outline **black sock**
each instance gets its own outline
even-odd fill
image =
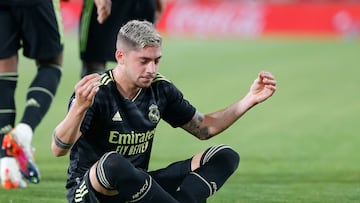
[[[166,191],[171,195],[174,196],[178,187],[180,186],[186,176],[191,172],[191,158],[188,158],[190,159],[175,162],[171,163],[171,164],[164,168],[149,172],[151,176],[156,178],[156,182]]]
[[[149,202],[164,203],[168,203],[177,202],[174,198],[162,189],[155,180],[153,180],[151,176],[145,172],[136,168],[126,159],[121,155],[115,152],[109,152],[104,155],[99,161],[96,170],[96,175],[99,182],[104,188],[111,190],[117,190],[123,198],[130,202],[135,202],[142,203]]]
[[[210,148],[205,151],[201,159],[200,167],[188,175],[180,186],[176,195],[176,199],[180,202],[193,203],[198,202],[204,202],[210,196],[220,189],[225,182],[233,173],[237,169],[240,159],[239,155],[231,148],[226,145],[218,145]]]
[[[41,65],[38,69],[37,74],[34,79],[29,88],[27,94],[27,100],[25,110],[21,122],[27,124],[34,130],[38,125],[41,121],[47,112],[54,97],[61,78],[61,72],[60,68],[56,65]]]
[[[1,73],[0,76],[0,146],[2,143],[4,135],[10,131],[14,125],[16,116],[16,109],[14,97],[17,83],[18,75],[17,73]],[[5,155],[4,149],[0,151],[0,157],[4,157]]]

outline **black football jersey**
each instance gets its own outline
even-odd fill
[[[68,170],[70,181],[77,177],[81,176],[105,153],[111,151],[115,151],[121,154],[125,157],[137,167],[147,170],[148,168],[153,141],[155,134],[155,130],[160,120],[162,119],[174,127],[179,127],[190,121],[194,115],[196,110],[188,101],[183,98],[183,94],[168,80],[160,74],[157,74],[150,87],[141,89],[134,99],[130,100],[123,97],[116,87],[111,69],[103,74],[100,88],[95,97],[94,103],[88,110],[81,126],[82,135],[74,145],[71,150],[70,155],[70,166]],[[77,98],[73,96],[70,101],[70,107],[72,101]]]

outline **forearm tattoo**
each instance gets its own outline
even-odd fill
[[[64,149],[66,150],[71,148],[72,146],[72,144],[65,143],[63,142],[57,137],[56,132],[54,129],[53,135],[54,141],[57,147],[62,148],[60,149]]]
[[[204,117],[201,113],[197,112],[196,112],[192,120],[185,124],[183,128],[200,139],[203,140],[210,139],[208,138],[212,137],[209,133],[209,131],[207,126],[202,126],[202,122],[204,121]]]

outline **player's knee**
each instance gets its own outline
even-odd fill
[[[219,156],[222,156],[223,160],[224,159],[228,169],[232,171],[235,171],[237,169],[240,162],[240,156],[236,151],[231,148],[227,148],[219,152]]]
[[[3,73],[12,73],[17,72],[18,68],[18,55],[16,54],[13,55],[6,58],[1,58],[0,61],[0,72]]]
[[[201,160],[201,164],[203,165],[208,162],[214,162],[221,163],[221,167],[225,170],[227,170],[231,173],[235,171],[238,167],[240,160],[240,155],[228,145],[217,145],[212,147],[205,151]]]
[[[63,62],[63,54],[61,53],[56,56],[51,58],[45,59],[40,59],[36,60],[36,63],[38,67],[41,66],[49,64],[53,64],[57,66],[61,67]]]
[[[104,154],[99,161],[97,166],[96,169],[96,175],[99,182],[103,187],[110,190],[115,189],[116,185],[132,180],[137,175],[137,171],[129,161],[127,160],[121,155],[116,152],[112,151]]]
[[[134,168],[131,163],[127,160],[121,155],[114,151],[110,152],[109,152],[103,155],[103,157],[99,160],[98,167],[104,168],[109,173],[115,173],[118,175],[122,174],[126,174],[124,177],[124,178],[129,177],[131,177],[134,170],[133,171]],[[118,173],[120,171],[123,173]]]

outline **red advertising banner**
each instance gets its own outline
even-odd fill
[[[183,1],[185,2],[176,1],[168,4],[164,14],[157,27],[162,31],[168,33],[184,34],[227,35],[254,36],[271,33],[312,34],[341,34],[353,32],[360,33],[360,3],[289,3],[279,4],[249,3],[230,1]]]
[[[162,31],[171,34],[230,34],[253,35],[257,35],[261,33],[265,22],[264,20],[263,9],[267,6],[263,4],[247,4],[223,1],[214,1],[210,2],[206,1],[177,1],[168,4],[163,15],[158,24],[158,28]]]
[[[72,0],[70,1],[60,1],[61,12],[62,14],[62,19],[65,31],[73,30],[77,30],[80,19],[81,10],[82,6],[82,1],[80,0]]]
[[[257,3],[254,1],[229,1],[223,0],[209,1],[199,0],[185,1],[182,0],[178,1],[169,1],[166,5],[165,10],[157,26],[160,31],[169,35],[174,34],[179,35],[183,34],[192,35],[220,35],[231,36],[252,37],[267,34],[322,34],[331,35],[340,34],[355,35],[359,36],[360,30],[360,3],[348,3],[344,2],[332,3],[313,3],[299,1],[298,3],[280,3],[276,4],[266,3]],[[76,27],[78,23],[81,5],[81,1],[71,1],[62,4],[63,21],[66,30]]]
[[[332,34],[343,34],[347,32],[360,32],[360,4],[332,3],[323,4],[315,3],[298,3],[296,4],[268,5],[264,11],[266,22],[265,26],[263,28],[263,33],[274,32],[299,33]]]

